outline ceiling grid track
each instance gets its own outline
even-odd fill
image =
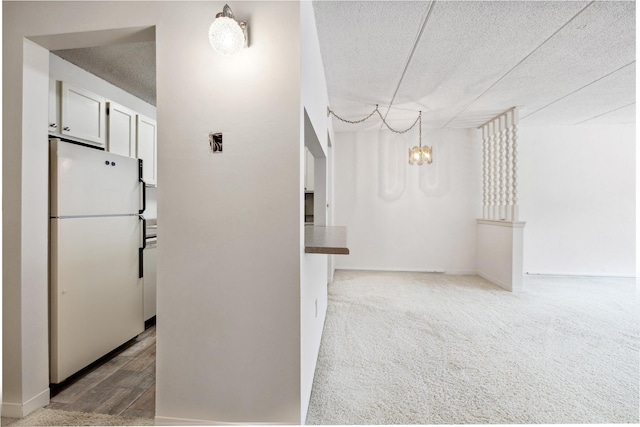
[[[432,0],[424,20],[415,40],[413,46],[400,77],[393,95],[391,99],[384,115],[383,122],[386,121],[388,114],[390,111],[394,102],[400,87],[407,71],[421,38],[434,6],[435,0]],[[380,125],[380,131],[383,127],[383,124]]]
[[[450,123],[454,120],[462,113],[501,81],[512,72],[538,50],[559,33],[575,19],[593,4],[596,2],[593,0],[586,5],[580,10],[576,14],[541,43],[503,75],[495,81],[495,82],[469,103],[444,124],[441,128],[445,128]]]
[[[597,115],[588,119],[572,124],[574,125],[578,125],[605,115],[628,107],[632,105],[636,104],[635,100],[634,102],[628,104],[611,110]]]
[[[607,77],[629,66],[633,65],[636,61],[635,60],[631,62],[622,66],[615,70],[610,72],[575,90],[563,96],[540,108],[520,118],[521,121],[532,115],[574,94]],[[588,119],[584,121],[591,120],[592,119]]]

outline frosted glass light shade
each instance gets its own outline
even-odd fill
[[[216,52],[223,55],[232,55],[240,51],[245,45],[246,41],[244,31],[240,23],[234,19],[229,17],[222,16],[216,18],[211,25],[209,31],[209,40],[211,45]]]
[[[423,162],[420,148],[417,146],[413,146],[409,151],[409,164],[411,165],[416,164],[421,165]]]
[[[432,149],[427,146],[419,147],[414,145],[409,151],[409,164],[412,165],[416,164],[421,165],[425,163],[430,164],[432,163]]]
[[[432,150],[431,148],[427,146],[423,146],[422,149],[422,157],[424,162],[428,164],[431,164],[432,162]]]

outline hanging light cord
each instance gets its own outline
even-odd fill
[[[394,133],[403,134],[414,128],[416,124],[419,124],[419,146],[409,150],[409,164],[415,164],[422,165],[425,161],[428,165],[432,163],[432,153],[431,148],[427,146],[425,151],[423,150],[422,141],[422,111],[419,111],[418,116],[411,126],[402,130],[395,129],[389,125],[379,110],[377,103],[374,110],[370,114],[363,118],[358,120],[349,120],[339,116],[327,106],[327,116],[332,115],[342,122],[350,124],[358,124],[367,120],[377,113],[385,126]]]
[[[419,113],[418,117],[411,126],[403,130],[399,130],[395,129],[389,125],[379,110],[377,103],[375,109],[367,116],[362,119],[358,120],[351,120],[345,119],[339,116],[332,110],[328,107],[328,113],[332,115],[341,121],[350,124],[358,124],[363,122],[370,118],[377,113],[380,118],[385,126],[394,133],[403,134],[414,128],[416,124],[420,122],[420,130],[421,128],[421,110]],[[421,141],[421,134],[420,139]]]

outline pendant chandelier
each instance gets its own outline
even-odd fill
[[[419,145],[412,147],[409,151],[409,164],[412,165],[416,164],[420,166],[425,163],[430,164],[432,163],[432,148],[428,146],[422,146],[422,139],[421,116],[421,112],[420,110],[418,119],[419,121]]]
[[[433,159],[431,147],[422,145],[422,113],[420,110],[417,118],[411,126],[403,130],[398,130],[391,127],[387,122],[379,110],[377,103],[374,110],[370,114],[363,118],[358,120],[348,120],[339,116],[327,106],[327,116],[332,115],[342,122],[350,124],[358,124],[365,121],[377,113],[385,126],[394,133],[403,134],[414,128],[416,124],[418,124],[419,132],[419,144],[409,149],[409,164],[414,165],[431,164]]]

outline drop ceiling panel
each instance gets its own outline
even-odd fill
[[[459,121],[464,121],[469,114],[490,110],[501,104],[505,109],[512,106],[519,106],[521,119],[540,111],[550,104],[601,79],[606,79],[609,83],[605,85],[597,85],[588,92],[597,98],[588,104],[595,107],[598,99],[610,98],[609,91],[617,77],[624,78],[626,83],[634,83],[617,70],[635,61],[635,23],[634,4],[630,2],[598,2],[592,4],[488,91],[475,101],[454,120],[450,124],[454,126]],[[572,103],[582,98],[578,96],[568,98],[562,101],[566,113],[570,112]],[[575,104],[575,108],[582,109],[585,104]],[[600,88],[604,93],[595,93],[595,87]],[[574,119],[572,114],[569,122]],[[557,113],[558,109],[551,109]]]
[[[604,125],[617,124],[634,124],[636,117],[636,106],[634,100],[634,103],[617,109],[593,118],[582,123],[584,124]]]
[[[578,124],[631,104],[635,102],[635,86],[636,66],[632,64],[578,91],[527,117],[521,117],[521,125],[569,125]]]
[[[382,1],[323,1],[313,3],[320,42],[322,59],[332,104],[342,99],[372,104],[379,103],[388,103],[394,92],[428,9],[429,1],[398,2]]]
[[[402,77],[394,106],[423,112],[423,127],[474,128],[513,106],[518,106],[525,124],[527,116],[533,113],[531,122],[543,122],[536,115],[547,118],[552,123],[573,123],[590,115],[601,115],[588,122],[633,123],[631,108],[622,108],[635,102],[635,80],[629,79],[622,69],[635,63],[635,1],[435,1],[414,54],[404,76],[402,72],[431,3],[427,1],[403,2],[350,1],[342,2],[314,2],[331,107],[348,118],[364,117],[378,102],[384,114]],[[411,124],[411,113],[405,114],[392,110],[387,119],[401,127]],[[334,121],[336,131],[361,129]],[[361,126],[371,129],[380,128],[367,122]],[[583,99],[588,93],[593,99]]]
[[[431,109],[430,119],[444,125],[550,37],[554,32],[578,13],[587,2],[474,1],[468,2],[444,1],[435,3],[430,17],[399,91],[397,101],[402,102],[413,101],[427,106]],[[510,106],[501,101],[490,106],[492,111],[501,111]]]

